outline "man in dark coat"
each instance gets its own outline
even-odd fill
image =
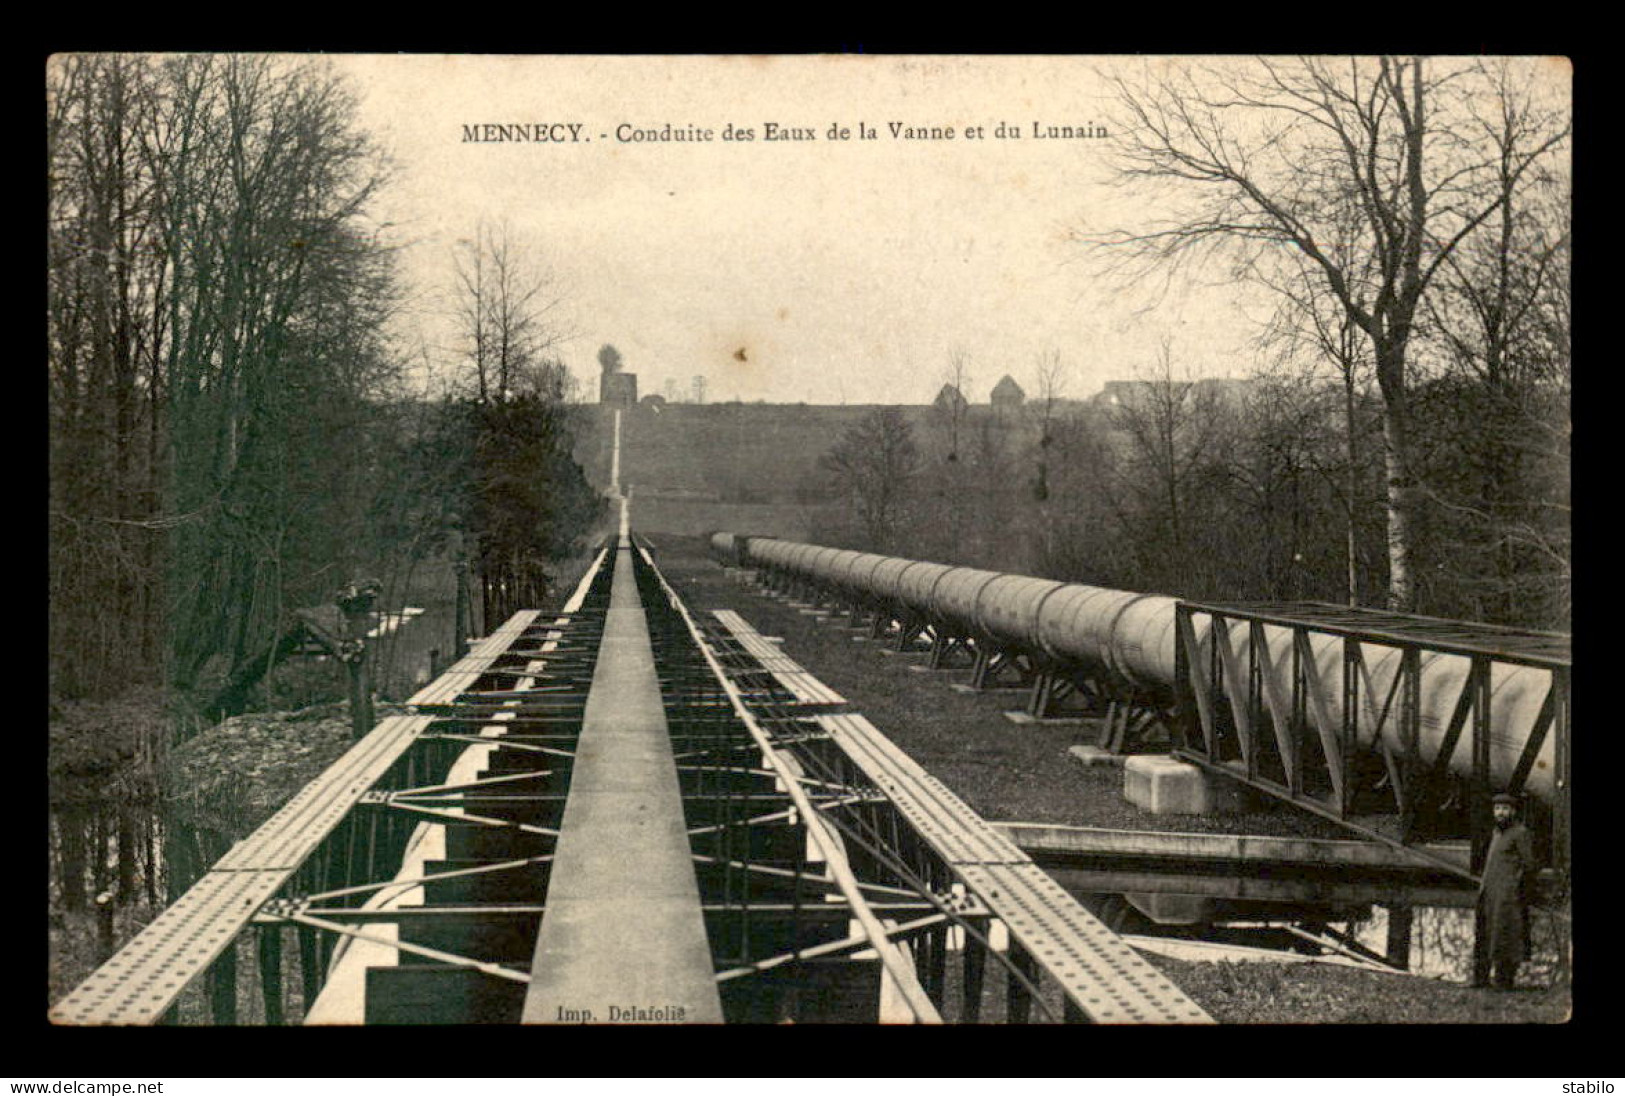
[[[1491,970],[1491,984],[1498,989],[1512,989],[1519,965],[1528,951],[1527,912],[1537,870],[1532,839],[1527,829],[1517,821],[1517,799],[1502,793],[1492,800],[1495,829],[1490,841],[1479,897],[1479,908],[1483,912]]]

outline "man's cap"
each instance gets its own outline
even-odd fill
[[[1516,807],[1519,803],[1518,797],[1508,793],[1499,793],[1492,798],[1492,804],[1504,804]]]

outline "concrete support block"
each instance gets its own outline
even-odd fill
[[[1080,726],[1099,721],[1096,717],[1074,716],[1035,716],[1024,710],[1006,710],[1001,714],[1011,723],[1022,726]]]
[[[1146,755],[1129,758],[1124,765],[1124,796],[1131,803],[1154,814],[1210,814],[1241,813],[1247,811],[1247,798],[1239,785],[1221,776],[1207,773],[1194,765],[1164,756]]]
[[[1097,745],[1083,744],[1070,747],[1068,752],[1074,761],[1086,767],[1105,766],[1123,766],[1128,759],[1120,755],[1116,755]]]

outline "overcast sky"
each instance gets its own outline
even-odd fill
[[[389,238],[405,246],[405,270],[419,296],[407,337],[425,341],[440,364],[452,361],[452,337],[441,316],[454,246],[483,220],[502,221],[550,270],[563,294],[561,356],[595,392],[598,346],[614,343],[646,394],[705,375],[710,400],[927,403],[944,380],[951,350],[963,350],[978,403],[1005,372],[1033,393],[1038,356],[1057,349],[1070,369],[1066,394],[1083,397],[1149,366],[1165,336],[1179,366],[1205,376],[1245,376],[1267,301],[1242,287],[1178,285],[1168,294],[1109,279],[1075,238],[1077,232],[1134,226],[1147,218],[1133,193],[1108,186],[1110,139],[1033,139],[1033,126],[1112,127],[1112,106],[1102,75],[1140,59],[959,58],[600,58],[335,56],[361,98],[361,120],[395,160],[397,179],[374,209]],[[465,126],[537,122],[579,125],[577,143],[465,142]],[[622,123],[645,129],[696,127],[714,131],[711,142],[629,143],[615,138]],[[953,141],[894,139],[890,123],[956,127]],[[816,131],[812,142],[762,140],[768,122]],[[756,131],[750,144],[721,140],[728,123]],[[832,122],[853,131],[847,142],[825,139]],[[1023,133],[1018,140],[994,138],[1001,121]],[[875,140],[858,139],[859,120],[876,131]],[[966,126],[984,126],[982,139],[964,137]]]

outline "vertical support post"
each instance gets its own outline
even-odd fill
[[[1421,771],[1420,745],[1421,691],[1420,649],[1408,644],[1401,653],[1401,705],[1399,713],[1399,734],[1401,746],[1395,766],[1394,783],[1395,801],[1402,821],[1401,840],[1414,840],[1419,824],[1421,804],[1417,801],[1415,776]]]
[[[943,998],[946,986],[947,937],[947,927],[938,927],[928,931],[925,936],[927,946],[925,970],[927,993],[940,1011],[944,1004]]]
[[[470,615],[469,566],[467,560],[459,559],[454,566],[456,594],[455,619],[454,660],[459,660],[468,653],[468,638],[472,631]]]
[[[1401,969],[1409,970],[1414,916],[1414,909],[1408,905],[1394,904],[1387,907],[1388,920],[1386,938],[1386,957],[1389,963]]]
[[[235,1025],[237,1021],[237,981],[236,942],[234,938],[209,969],[209,987],[213,1022],[217,1025]]]
[[[1299,638],[1303,636],[1303,629],[1295,626],[1292,630],[1291,689],[1291,723],[1289,732],[1294,742],[1293,762],[1288,777],[1289,790],[1294,799],[1304,794],[1305,751],[1309,739],[1307,705],[1307,687],[1303,654],[1306,644]]]
[[[932,1001],[936,1003],[935,988],[932,984],[930,974],[931,943],[929,931],[916,935],[902,945],[910,956],[912,965],[921,988]]]
[[[1472,763],[1469,798],[1471,834],[1471,863],[1473,874],[1482,876],[1486,862],[1491,829],[1490,788],[1490,661],[1482,656],[1473,656],[1469,688],[1472,693],[1470,744]],[[1490,964],[1487,917],[1481,902],[1476,908],[1473,962],[1473,985],[1486,985],[1489,979]]]
[[[1265,644],[1262,623],[1249,620],[1247,632],[1247,695],[1246,699],[1247,725],[1251,730],[1251,748],[1246,751],[1244,762],[1249,780],[1256,780],[1259,775],[1260,755],[1264,744],[1270,740],[1262,731],[1264,708],[1262,700],[1262,663],[1268,652],[1259,650]]]
[[[1568,670],[1554,670],[1552,687],[1556,702],[1553,727],[1555,734],[1555,790],[1552,821],[1553,846],[1552,851],[1552,864],[1561,878],[1566,881],[1569,872],[1571,807],[1570,792],[1570,675]]]
[[[1190,609],[1182,600],[1175,605],[1175,632],[1174,717],[1171,723],[1174,750],[1191,749],[1196,740],[1192,725],[1196,717],[1196,708],[1189,679],[1191,654],[1188,637],[1192,635]],[[1108,723],[1115,705],[1115,701],[1108,706]]]
[[[1007,1020],[1012,1023],[1025,1023],[1029,1020],[1032,1001],[1026,986],[1012,975],[1007,981]],[[1038,964],[1032,956],[1012,935],[1009,942],[1008,957],[1015,970],[1020,972],[1028,981],[1036,983],[1038,972]]]
[[[741,872],[740,891],[741,912],[740,919],[740,953],[742,963],[748,963],[752,954],[750,942],[751,877],[753,827],[745,826],[742,838],[742,851],[741,858],[746,868]],[[744,813],[747,817],[749,813],[748,805]]]
[[[905,651],[915,636],[919,634],[920,628],[911,619],[900,622],[894,649],[899,652]]]
[[[1027,708],[1028,714],[1037,719],[1046,718],[1050,711],[1056,682],[1053,674],[1047,671],[1040,671],[1035,678],[1029,696]]]
[[[979,1021],[985,980],[986,948],[967,931],[964,935],[964,943],[962,951],[962,1018],[968,1022]],[[990,936],[991,921],[985,918],[970,919],[967,923],[985,938]]]
[[[1470,719],[1470,736],[1471,771],[1470,782],[1471,862],[1474,874],[1481,874],[1485,865],[1491,834],[1492,820],[1489,800],[1492,793],[1490,766],[1490,691],[1491,663],[1484,656],[1473,656],[1469,688],[1472,692]]]
[[[108,890],[100,889],[95,899],[97,918],[97,964],[108,962],[116,950],[116,909],[114,896]],[[98,857],[105,858],[106,851],[99,839],[96,850]],[[98,879],[98,887],[103,886],[103,881]]]
[[[974,655],[970,685],[972,689],[980,691],[986,688],[988,679],[991,660],[991,656],[985,645],[978,643]]]
[[[1338,814],[1347,817],[1352,807],[1354,781],[1349,776],[1352,772],[1359,727],[1359,671],[1361,656],[1358,641],[1351,637],[1345,637],[1343,644],[1343,705],[1341,735],[1338,745],[1340,757],[1339,771],[1344,774],[1339,795]]]
[[[308,1015],[311,1007],[319,993],[322,985],[322,980],[319,964],[316,930],[306,926],[299,926],[296,931],[299,954],[303,992],[303,1014]]]
[[[285,1021],[282,970],[282,926],[278,924],[261,925],[258,931],[258,958],[261,987],[267,1024],[280,1027]]]
[[[792,897],[790,951],[798,956],[801,949],[801,936],[802,882],[805,863],[805,849],[806,839],[804,835],[797,843],[797,850],[794,861],[794,870]]]

